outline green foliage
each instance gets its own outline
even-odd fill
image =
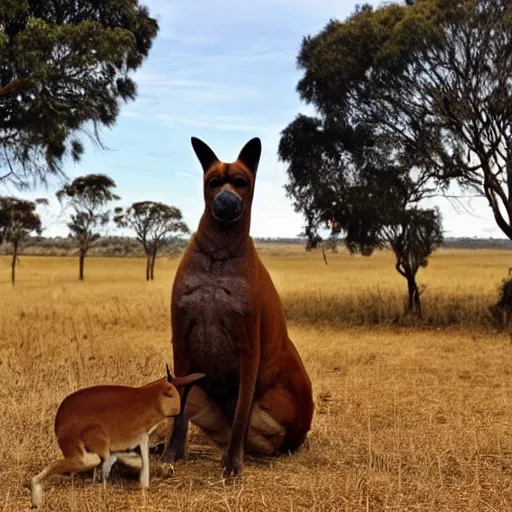
[[[130,75],[139,67],[147,56],[158,31],[157,21],[150,17],[146,7],[139,6],[137,0],[107,0],[100,2],[93,0],[6,0],[0,7],[0,179],[9,180],[20,186],[27,186],[52,174],[62,173],[63,158],[67,155],[78,161],[83,152],[83,145],[76,135],[81,130],[101,145],[99,130],[102,126],[110,127],[116,122],[121,102],[133,100],[136,95],[136,86]]]
[[[130,227],[135,231],[137,238],[141,243],[146,251],[151,252],[156,245],[156,247],[172,235],[181,233],[186,234],[190,232],[188,227],[182,220],[182,212],[177,208],[160,202],[146,201],[133,203],[124,213],[121,209],[116,209],[116,215],[115,220],[119,227]]]
[[[420,313],[419,290],[415,280],[419,268],[426,265],[430,255],[442,242],[441,216],[437,210],[420,210],[419,203],[436,192],[437,184],[432,178],[432,167],[421,152],[416,152],[407,140],[396,139],[387,129],[386,123],[378,124],[370,115],[373,104],[363,102],[374,89],[370,79],[376,59],[395,67],[403,61],[402,49],[396,43],[395,27],[406,19],[404,7],[389,5],[380,11],[381,16],[377,18],[371,8],[364,7],[343,24],[331,21],[321,34],[313,39],[304,39],[298,65],[305,67],[305,76],[297,85],[302,97],[315,105],[319,118],[300,115],[282,132],[278,151],[280,159],[287,164],[288,182],[285,187],[288,196],[293,200],[296,211],[302,212],[306,220],[305,233],[317,237],[319,227],[330,228],[332,236],[345,232],[344,240],[349,251],[369,256],[377,249],[390,248],[396,253],[396,270],[407,279],[409,291],[409,309]],[[377,74],[374,78],[377,83],[383,78]]]
[[[415,261],[419,263],[408,266],[407,275],[414,276],[425,260],[442,241],[441,219],[438,210],[420,210],[416,205],[433,191],[427,175],[409,167],[411,162],[400,154],[386,138],[378,136],[362,123],[352,127],[347,123],[338,123],[327,115],[321,120],[299,115],[282,133],[279,148],[279,157],[288,164],[287,170],[288,182],[285,187],[288,196],[293,200],[296,211],[303,213],[306,220],[305,232],[317,237],[317,230],[322,226],[330,228],[332,235],[345,231],[345,243],[350,251],[369,256],[376,249],[387,247],[394,249],[398,262]]]
[[[11,277],[12,286],[15,284],[16,272],[16,267],[21,243],[32,233],[41,234],[42,230],[42,225],[40,217],[36,210],[37,206],[41,204],[48,204],[47,199],[38,199],[35,201],[31,201],[20,199],[13,197],[0,197],[0,243],[5,241],[11,244],[12,248]]]
[[[36,210],[37,206],[45,200],[30,201],[12,197],[0,197],[0,243],[7,242],[17,246],[23,240],[32,233],[41,234],[42,230],[42,225],[40,217]]]
[[[388,241],[396,256],[396,268],[404,277],[415,276],[420,267],[425,268],[428,264],[428,258],[443,242],[443,234],[440,215],[437,209],[425,209],[411,208],[405,210],[392,224],[385,228]]]
[[[100,237],[100,229],[110,222],[112,212],[107,208],[110,202],[120,199],[112,190],[116,187],[114,180],[102,174],[90,174],[75,179],[57,192],[56,196],[61,203],[65,203],[74,210],[68,225],[72,235],[77,241],[80,253],[86,254],[92,243]]]
[[[498,225],[508,237],[512,238],[512,85],[510,78],[512,70],[512,4],[504,0],[461,0],[453,3],[440,0],[418,0],[399,4],[388,3],[376,9],[369,6],[360,7],[345,22],[331,21],[316,36],[304,38],[298,57],[298,66],[304,73],[297,87],[302,99],[313,105],[322,116],[324,129],[332,125],[363,126],[381,140],[387,140],[393,149],[394,157],[444,190],[454,181],[464,189],[475,191],[487,199]]]
[[[186,224],[182,219],[182,212],[177,208],[160,202],[144,201],[134,203],[124,211],[122,208],[117,208],[114,220],[119,227],[128,227],[134,230],[137,238],[142,245],[147,256],[146,279],[153,279],[154,273],[154,265],[157,254],[162,245],[173,236],[191,232]]]

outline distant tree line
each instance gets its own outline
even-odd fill
[[[100,127],[112,127],[118,118],[121,102],[133,101],[138,93],[132,75],[142,64],[148,55],[159,29],[158,22],[138,0],[124,0],[99,2],[90,0],[13,0],[0,3],[0,187],[10,185],[20,189],[30,189],[56,175],[66,178],[63,165],[66,157],[79,162],[85,148],[78,135],[84,134],[101,147]],[[112,211],[111,204],[120,199],[114,192],[116,185],[111,178],[102,174],[90,174],[66,183],[57,193],[57,197],[64,208],[71,211],[67,225],[78,250],[79,262],[79,279],[83,281],[86,256],[107,225],[112,222],[134,230],[148,257],[147,279],[154,278],[154,262],[159,250],[168,238],[189,231],[178,208],[154,202],[134,203],[123,214],[120,209]],[[9,196],[0,198],[0,240],[12,245],[12,281],[14,285],[17,259],[24,240],[30,235],[42,233],[41,215],[37,210],[42,201],[28,201]],[[141,223],[146,223],[141,234],[139,228]]]
[[[146,280],[154,279],[154,266],[159,250],[171,239],[191,232],[183,220],[181,211],[176,207],[157,202],[147,201],[134,203],[124,210],[120,207],[111,210],[110,205],[121,198],[112,191],[117,187],[114,179],[102,174],[91,174],[78,177],[57,191],[56,196],[64,207],[71,210],[67,227],[78,251],[79,271],[79,280],[84,280],[84,269],[86,256],[93,245],[101,236],[102,230],[112,221],[119,227],[132,229],[147,255]],[[39,199],[33,202],[12,197],[0,197],[0,243],[6,242],[12,245],[11,281],[15,284],[16,263],[23,243],[30,234],[40,234],[43,228],[40,215],[36,210],[39,205],[48,204],[47,199]]]

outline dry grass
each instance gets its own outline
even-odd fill
[[[290,331],[312,378],[317,408],[307,446],[293,456],[264,461],[247,460],[243,479],[232,484],[220,481],[219,453],[193,428],[190,459],[176,465],[176,474],[168,480],[159,476],[155,457],[150,488],[144,493],[137,489],[137,480],[116,475],[105,490],[101,483],[92,483],[90,475],[58,478],[45,484],[45,510],[70,511],[278,511],[507,511],[512,501],[512,348],[505,337],[475,326],[486,317],[482,310],[495,299],[497,282],[506,274],[510,261],[507,251],[440,251],[419,279],[428,286],[424,296],[427,315],[437,324],[452,315],[466,327],[418,329],[412,327],[356,326],[381,311],[383,324],[401,311],[404,284],[392,267],[390,254],[379,254],[369,259],[350,257],[344,253],[330,257],[326,267],[318,253],[309,255],[289,248],[279,256],[280,249],[266,248],[264,259],[283,298],[290,320]],[[99,383],[141,383],[160,376],[171,357],[169,338],[169,293],[177,260],[159,260],[154,284],[143,281],[144,261],[136,259],[89,259],[86,268],[86,282],[76,282],[76,261],[65,258],[22,258],[15,290],[8,283],[8,258],[0,258],[0,426],[0,512],[28,510],[30,503],[28,481],[60,453],[53,435],[53,419],[60,399],[78,387]]]

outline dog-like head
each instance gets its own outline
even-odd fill
[[[204,194],[206,210],[210,212],[214,220],[218,223],[224,225],[234,224],[250,213],[254,189],[255,178],[261,154],[261,142],[259,138],[254,138],[247,142],[241,150],[236,161],[229,163],[221,162],[209,146],[199,139],[192,136],[191,142],[196,155],[204,171]]]

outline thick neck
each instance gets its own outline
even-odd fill
[[[209,210],[205,209],[199,223],[198,229],[194,236],[197,245],[200,251],[215,259],[227,259],[233,257],[241,256],[244,252],[249,242],[250,222],[250,211],[245,212],[242,218],[232,225],[223,225],[216,221]]]

